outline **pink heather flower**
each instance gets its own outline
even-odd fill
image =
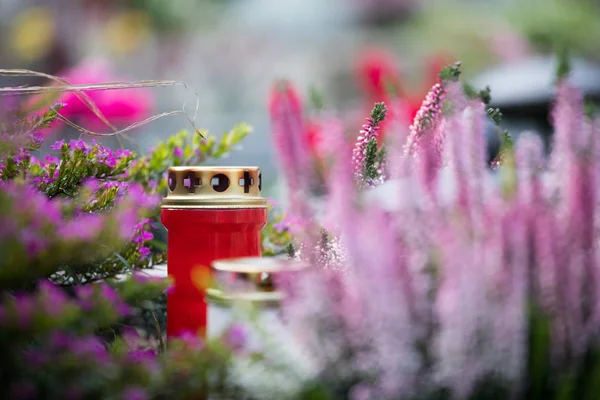
[[[50,149],[53,150],[57,151],[61,151],[63,147],[66,144],[64,140],[61,140],[54,143],[54,144],[50,146]]]
[[[183,158],[183,150],[181,148],[177,147],[173,150],[173,154],[175,157],[182,158]]]
[[[85,140],[80,139],[78,140],[72,140],[69,142],[69,146],[71,150],[80,150],[84,151],[89,148],[88,147],[84,141]]]
[[[133,153],[131,150],[127,149],[117,149],[114,153],[115,157],[120,158],[125,158],[129,157],[133,155]]]
[[[379,151],[377,137],[378,139],[380,124],[386,119],[387,109],[384,103],[375,103],[370,116],[360,132],[355,144],[352,156],[352,160],[354,164],[354,176],[360,187],[366,184],[367,188],[377,186],[385,181],[385,166],[380,164],[380,160],[375,160],[372,166],[367,164],[367,158],[370,144],[374,144],[376,151]],[[376,176],[372,176],[372,172],[367,171],[367,168],[376,168]]]
[[[330,231],[336,231],[343,228],[342,224],[350,221],[354,211],[354,200],[357,194],[355,185],[356,171],[351,146],[345,141],[343,129],[331,130],[332,138],[331,136],[332,144],[337,150],[333,158],[333,164],[331,168],[331,176],[335,178],[329,180],[329,191],[323,221],[324,226]]]
[[[91,214],[86,214],[78,217],[72,220],[65,222],[62,226],[58,227],[58,235],[65,240],[89,241],[98,236],[104,228],[104,223],[105,219],[101,215]]]
[[[140,246],[138,249],[139,254],[140,252],[140,256],[142,259],[146,259],[151,253],[150,249],[149,248],[144,246]]]
[[[567,180],[562,178],[569,173],[569,165],[573,160],[575,153],[588,145],[585,138],[583,99],[581,92],[567,82],[563,81],[558,84],[557,89],[557,94],[554,106],[552,110],[552,119],[555,130],[553,136],[552,151],[550,159],[550,167],[559,177],[559,182],[567,182]]]
[[[30,156],[30,151],[23,148],[20,148],[16,154],[14,155],[13,159],[16,164],[20,164],[26,161]]]
[[[277,83],[273,88],[270,95],[269,108],[273,137],[282,168],[283,175],[289,188],[289,194],[290,212],[301,217],[308,217],[312,215],[312,211],[306,197],[309,189],[309,179],[312,171],[310,167],[312,160],[308,141],[306,137],[306,125],[303,115],[302,105],[299,96],[289,82],[283,81]]]
[[[363,179],[365,164],[365,159],[367,151],[367,146],[371,139],[377,139],[379,127],[373,123],[373,118],[366,118],[367,123],[363,125],[356,142],[352,155],[352,159],[354,166],[354,173],[357,180]]]
[[[305,128],[302,106],[299,96],[289,82],[280,82],[272,89],[269,107],[274,141],[279,153],[285,177],[291,189],[295,191],[304,189],[303,178],[306,174],[306,168],[310,161],[310,152],[306,141],[304,137]]]
[[[442,107],[445,96],[445,92],[443,84],[438,82],[431,88],[417,113],[411,126],[410,131],[405,150],[409,154],[413,154],[417,151],[417,144],[422,136],[432,134],[442,114]],[[433,141],[433,145],[437,148],[441,148],[443,137],[438,137]]]
[[[95,336],[86,336],[88,337],[73,338],[69,345],[70,352],[77,357],[88,358],[92,361],[99,364],[107,363],[109,359],[108,353],[103,343]]]
[[[58,165],[60,162],[58,158],[54,156],[48,155],[46,155],[44,159],[45,164],[53,164]]]

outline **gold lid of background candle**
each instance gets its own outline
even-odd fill
[[[302,262],[274,257],[248,257],[246,258],[226,259],[213,262],[212,269],[215,280],[216,287],[207,289],[206,294],[208,300],[222,304],[228,304],[234,301],[248,301],[265,305],[277,305],[284,297],[284,293],[278,291],[273,277],[280,274],[299,272],[309,267]]]
[[[262,178],[259,167],[188,167],[180,166],[169,168],[167,180],[168,186],[168,192],[162,203],[162,208],[199,208],[222,209],[249,208],[266,208],[266,201],[261,195]]]

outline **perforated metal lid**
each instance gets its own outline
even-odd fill
[[[218,209],[241,208],[266,208],[266,201],[261,194],[262,177],[259,167],[206,167],[171,167],[168,171],[168,193],[162,203],[162,208],[205,208]]]

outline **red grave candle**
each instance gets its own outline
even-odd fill
[[[260,169],[256,167],[171,167],[168,172],[169,193],[162,203],[161,220],[168,231],[168,244],[167,265],[169,277],[174,281],[174,286],[167,296],[167,338],[176,337],[188,332],[206,335],[207,307],[202,283],[210,276],[210,267],[213,261],[220,259],[243,257],[255,257],[261,255],[260,232],[267,220],[266,201],[261,195],[261,178]]]

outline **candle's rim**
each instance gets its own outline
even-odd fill
[[[301,261],[277,257],[240,257],[235,258],[215,260],[212,264],[213,270],[224,272],[251,273],[270,273],[299,271],[308,268],[308,265]]]

